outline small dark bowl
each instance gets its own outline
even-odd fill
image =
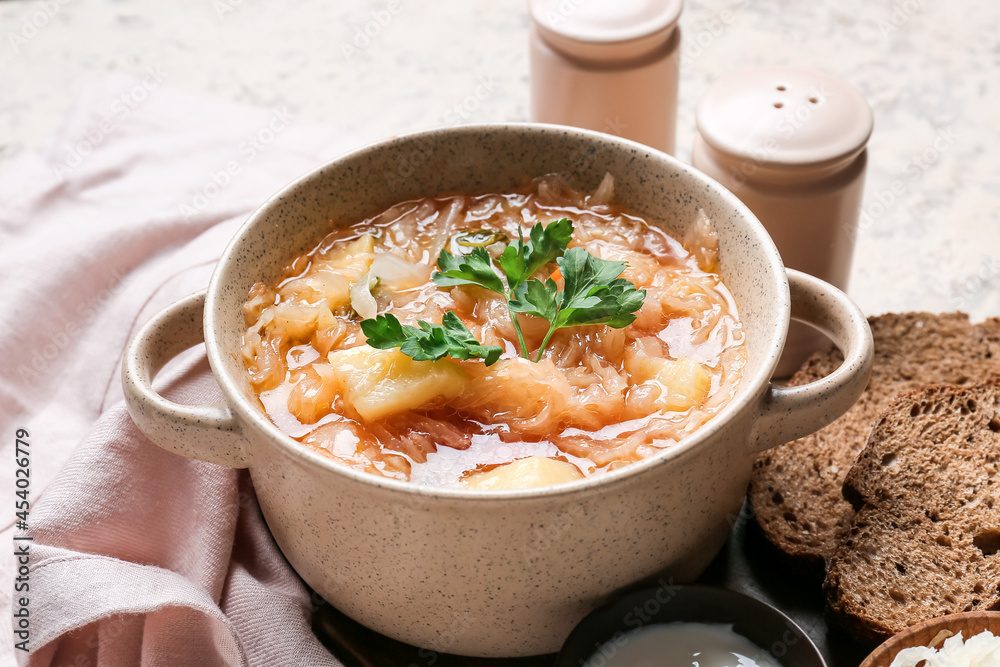
[[[776,660],[787,667],[826,667],[826,663],[812,641],[792,620],[770,605],[751,597],[725,589],[696,585],[662,585],[630,592],[616,598],[588,615],[570,634],[558,655],[555,667],[581,667],[594,655],[602,644],[648,626],[676,622],[694,622],[731,624],[734,631],[768,652]]]

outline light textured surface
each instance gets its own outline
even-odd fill
[[[524,0],[348,0],[281,3],[276,0],[67,0],[44,3],[16,0],[0,3],[0,170],[16,155],[37,147],[49,136],[84,85],[115,68],[144,76],[148,67],[162,73],[164,83],[251,104],[286,108],[301,118],[382,136],[460,122],[528,120],[527,18]],[[686,161],[690,153],[695,102],[711,81],[744,65],[793,64],[824,68],[853,82],[874,106],[876,122],[862,224],[850,293],[867,314],[914,310],[969,310],[974,320],[1000,313],[1000,128],[997,36],[1000,32],[1000,10],[993,0],[934,3],[918,0],[805,3],[788,0],[709,0],[688,3],[680,21],[685,34],[678,130],[679,157]],[[373,35],[362,49],[351,41],[368,24]],[[53,146],[52,160],[66,159],[67,146]],[[372,22],[380,11],[385,27]]]

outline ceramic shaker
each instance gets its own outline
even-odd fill
[[[679,71],[680,32],[677,23],[683,4],[682,0],[530,0],[529,7],[532,23],[530,31],[531,115],[533,121],[576,126],[621,136],[672,154],[674,150]]]
[[[738,196],[765,226],[777,246],[786,267],[812,274],[846,292],[862,198],[867,160],[866,144],[873,128],[873,114],[866,100],[852,85],[828,73],[800,67],[759,67],[736,72],[715,82],[700,99],[696,114],[697,129],[692,154],[692,165],[712,177]],[[776,377],[789,377],[811,353],[828,344],[823,336],[814,330],[793,321]]]

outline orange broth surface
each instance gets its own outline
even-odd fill
[[[530,456],[572,465],[572,476],[600,475],[668,448],[707,422],[734,397],[746,360],[744,334],[734,300],[717,273],[717,239],[708,220],[701,215],[683,243],[613,203],[613,180],[609,175],[594,193],[578,193],[552,174],[507,194],[450,195],[406,201],[363,221],[336,229],[310,252],[289,262],[278,285],[255,284],[243,309],[247,326],[242,355],[253,386],[270,420],[305,447],[355,470],[428,485],[460,487],[479,474]],[[628,263],[622,276],[647,293],[635,322],[621,329],[593,325],[557,330],[539,362],[522,357],[504,297],[475,286],[439,287],[430,278],[441,250],[460,252],[455,235],[474,230],[500,231],[510,240],[527,234],[532,225],[569,217],[575,228],[570,246],[580,246],[599,258]],[[454,311],[481,343],[503,347],[500,361],[488,367],[482,360],[414,362],[397,350],[374,350],[366,345],[358,309],[394,314],[403,324],[440,323],[445,312]],[[528,348],[536,353],[549,325],[540,318],[518,315]],[[554,263],[543,267],[535,277],[561,279]],[[498,244],[486,248],[494,255],[503,247]]]

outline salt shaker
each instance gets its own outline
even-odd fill
[[[680,32],[677,23],[683,4],[682,0],[530,0],[531,118],[538,122],[570,125],[622,136],[672,154],[674,150],[679,71]]]
[[[692,165],[720,182],[744,202],[763,224],[774,241],[786,267],[809,273],[846,291],[862,199],[867,159],[866,144],[873,128],[873,112],[863,96],[850,84],[825,72],[799,67],[759,67],[736,72],[715,82],[699,101],[696,114],[697,129],[692,154]],[[789,377],[812,352],[827,344],[823,336],[806,326],[793,321],[775,377]]]

